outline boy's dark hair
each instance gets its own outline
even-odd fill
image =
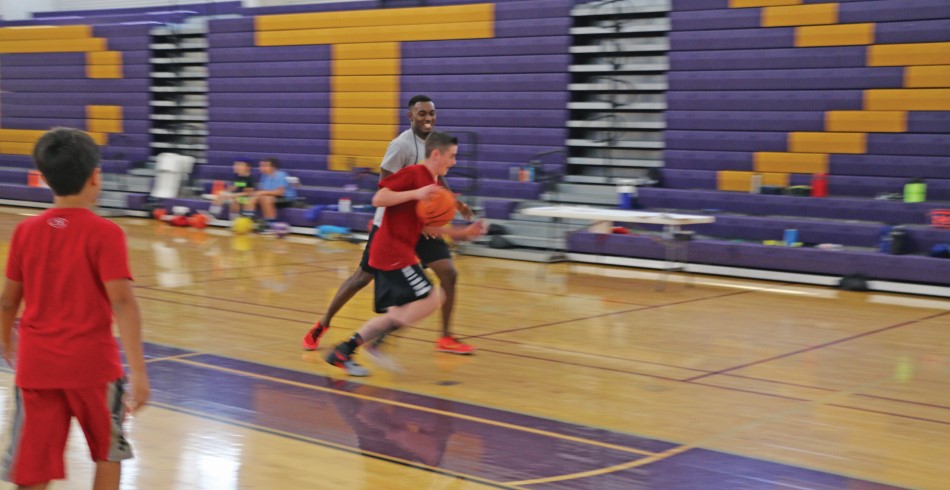
[[[432,99],[425,95],[419,94],[421,95],[416,95],[409,99],[407,106],[408,109],[412,109],[416,103],[423,102],[432,102]]]
[[[427,136],[425,144],[425,157],[428,158],[434,150],[446,151],[451,145],[458,145],[458,138],[444,132],[433,131]]]
[[[79,194],[92,174],[99,165],[100,154],[98,144],[86,133],[76,128],[55,127],[44,134],[35,144],[33,154],[34,163],[43,176],[56,196],[67,196]]]
[[[266,158],[262,160],[262,162],[266,162],[270,164],[272,167],[276,169],[280,167],[278,158],[271,157],[270,158]]]

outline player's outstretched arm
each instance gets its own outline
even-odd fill
[[[12,334],[13,327],[19,307],[23,297],[23,290],[21,282],[6,279],[2,295],[0,295],[0,340],[2,340],[3,354],[4,358],[10,366],[15,368],[16,351],[17,347]]]
[[[107,293],[118,325],[120,336],[127,361],[129,365],[130,391],[126,401],[130,411],[134,412],[146,404],[150,395],[150,385],[146,369],[141,334],[141,320],[139,308],[129,279],[115,279],[105,283]]]

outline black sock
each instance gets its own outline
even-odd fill
[[[349,357],[359,346],[363,344],[363,340],[359,333],[355,333],[350,339],[338,345],[336,348],[337,351]]]

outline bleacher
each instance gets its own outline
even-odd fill
[[[950,56],[950,14],[944,2],[930,0],[828,2],[742,2],[681,0],[673,2],[666,140],[661,187],[640,189],[640,203],[651,209],[672,209],[715,214],[718,222],[694,227],[699,239],[690,246],[691,260],[698,263],[835,275],[861,274],[880,279],[950,284],[950,261],[925,257],[933,246],[950,242],[950,231],[929,226],[931,210],[950,208]],[[662,250],[642,237],[599,237],[583,233],[572,236],[571,249],[585,252],[644,257],[662,257]],[[827,174],[827,197],[751,194],[756,185],[781,188],[811,186],[815,174]],[[877,250],[886,226],[905,225],[907,236],[904,253],[914,255],[890,256]],[[875,199],[900,198],[905,184],[916,177],[927,183],[927,202],[909,203]],[[763,242],[781,240],[785,229],[798,229],[803,248],[765,246]],[[813,247],[823,244],[842,245],[846,250],[830,252]]]
[[[461,136],[460,159],[448,182],[491,218],[506,220],[544,197],[546,189],[568,172],[565,142],[569,139],[572,27],[571,11],[581,0],[522,0],[483,3],[461,0],[406,1],[364,2],[248,8],[237,2],[146,8],[37,13],[31,21],[7,22],[0,29],[0,74],[4,91],[0,116],[0,200],[49,202],[49,190],[26,186],[33,142],[49,126],[64,125],[87,129],[103,146],[104,172],[120,177],[153,159],[150,48],[153,27],[190,22],[207,22],[207,152],[192,176],[197,195],[214,180],[228,180],[234,160],[280,159],[282,169],[300,179],[301,207],[282,210],[281,218],[297,226],[364,226],[369,210],[346,214],[324,208],[316,222],[309,206],[329,206],[346,196],[357,206],[369,204],[370,188],[361,169],[375,170],[388,142],[407,126],[404,103],[417,92],[432,96],[438,110],[438,128]],[[715,214],[717,223],[697,226],[690,259],[703,264],[834,275],[861,273],[882,279],[950,284],[950,261],[924,256],[933,246],[950,242],[950,232],[929,226],[929,212],[950,207],[950,12],[942,0],[790,1],[671,0],[667,85],[663,161],[657,186],[639,188],[639,203],[651,210],[676,210]],[[662,251],[647,235],[656,231],[645,226],[643,236],[572,234],[566,244],[569,251],[621,257],[662,258]],[[757,179],[766,187],[810,186],[815,174],[827,174],[828,198],[751,193]],[[883,226],[906,225],[909,255],[889,256],[876,250]],[[914,204],[876,198],[900,193],[909,178],[927,182],[927,201]],[[144,211],[150,205],[144,191],[104,196],[117,207]],[[547,153],[537,168],[547,181],[521,182],[511,172]],[[765,246],[789,228],[798,229],[805,248]],[[194,196],[163,202],[205,209],[209,203]],[[845,251],[817,250],[818,244],[839,244]]]

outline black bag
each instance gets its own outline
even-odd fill
[[[862,274],[858,273],[854,273],[843,277],[839,282],[838,287],[843,290],[852,291],[868,291],[868,287],[867,282],[868,278]]]

